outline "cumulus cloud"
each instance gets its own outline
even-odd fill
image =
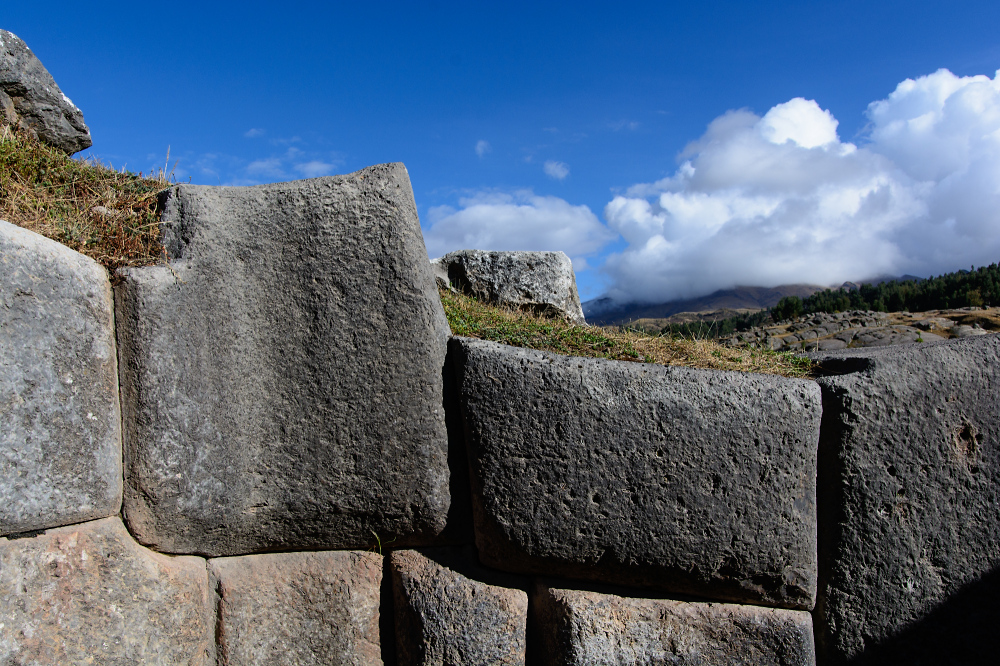
[[[335,165],[330,163],[319,160],[313,160],[303,163],[295,164],[294,169],[307,178],[314,178],[329,175],[335,169]]]
[[[797,98],[775,106],[761,117],[746,110],[728,112],[711,123],[703,136],[685,149],[676,173],[658,182],[633,186],[605,206],[606,221],[629,243],[623,251],[610,255],[604,267],[613,284],[610,295],[619,300],[659,301],[694,296],[741,284],[769,286],[799,282],[832,285],[882,274],[932,274],[1000,261],[1000,76],[957,77],[944,69],[930,75],[904,81],[885,99],[871,103],[866,112],[870,124],[859,146],[842,140],[837,133],[838,120],[812,100]]]
[[[493,150],[489,142],[485,140],[478,140],[475,146],[475,151],[477,155],[481,158],[485,156],[485,155]]]
[[[543,168],[544,172],[549,176],[557,180],[564,180],[569,174],[569,168],[567,164],[557,161],[549,160],[544,163]]]
[[[429,256],[436,257],[458,249],[554,251],[563,251],[573,259],[578,270],[582,270],[584,257],[597,251],[615,237],[586,205],[573,205],[558,197],[535,195],[532,191],[525,190],[512,193],[494,192],[482,192],[460,199],[458,208],[447,206],[434,207],[428,211],[429,227],[424,234]]]

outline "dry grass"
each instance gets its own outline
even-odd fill
[[[1,126],[0,131],[0,218],[55,240],[100,262],[113,274],[117,267],[150,265],[164,260],[158,227],[157,194],[171,185],[163,172],[152,178],[114,169],[92,161],[72,159],[58,149],[47,146],[8,126]]]
[[[725,347],[712,340],[681,339],[649,334],[623,328],[579,326],[562,320],[546,318],[517,310],[487,305],[467,296],[447,290],[439,291],[453,334],[493,341],[515,346],[555,352],[560,354],[701,368],[772,374],[788,377],[809,377],[812,367],[811,361],[788,353],[780,353],[762,349]]]

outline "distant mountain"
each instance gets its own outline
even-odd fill
[[[607,297],[590,300],[582,304],[587,323],[595,325],[624,324],[638,319],[665,318],[681,312],[701,312],[724,309],[750,309],[754,310],[772,307],[783,297],[790,296],[806,297],[826,288],[822,286],[801,284],[777,286],[773,288],[757,287],[736,287],[732,289],[720,290],[706,296],[692,299],[676,300],[658,304],[620,304]]]

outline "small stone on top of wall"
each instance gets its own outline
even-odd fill
[[[583,578],[726,600],[811,609],[816,591],[816,530],[815,471],[820,418],[820,391],[813,381],[571,357],[469,339],[453,338],[471,471],[476,541],[484,564],[508,571]]]
[[[562,252],[494,251],[471,250],[460,250],[431,261],[439,286],[451,287],[487,302],[529,310],[544,315],[562,317],[579,324],[585,323],[571,260]]]
[[[43,142],[56,147],[71,155],[92,146],[91,137],[80,109],[62,92],[49,72],[21,39],[9,31],[0,30],[0,124],[9,124],[25,130]]]

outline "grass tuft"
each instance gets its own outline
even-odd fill
[[[711,369],[771,374],[799,378],[811,376],[812,364],[811,360],[786,352],[782,353],[756,348],[729,348],[707,339],[688,339],[649,334],[627,328],[582,326],[558,319],[552,319],[510,308],[493,306],[442,288],[439,292],[453,334],[498,342],[509,345],[555,352],[560,354]]]
[[[157,195],[171,185],[164,171],[151,178],[123,170],[119,171],[92,160],[77,160],[9,126],[1,126],[0,131],[0,218],[57,241],[98,261],[113,274],[118,267],[151,265],[164,260],[158,225]]]

